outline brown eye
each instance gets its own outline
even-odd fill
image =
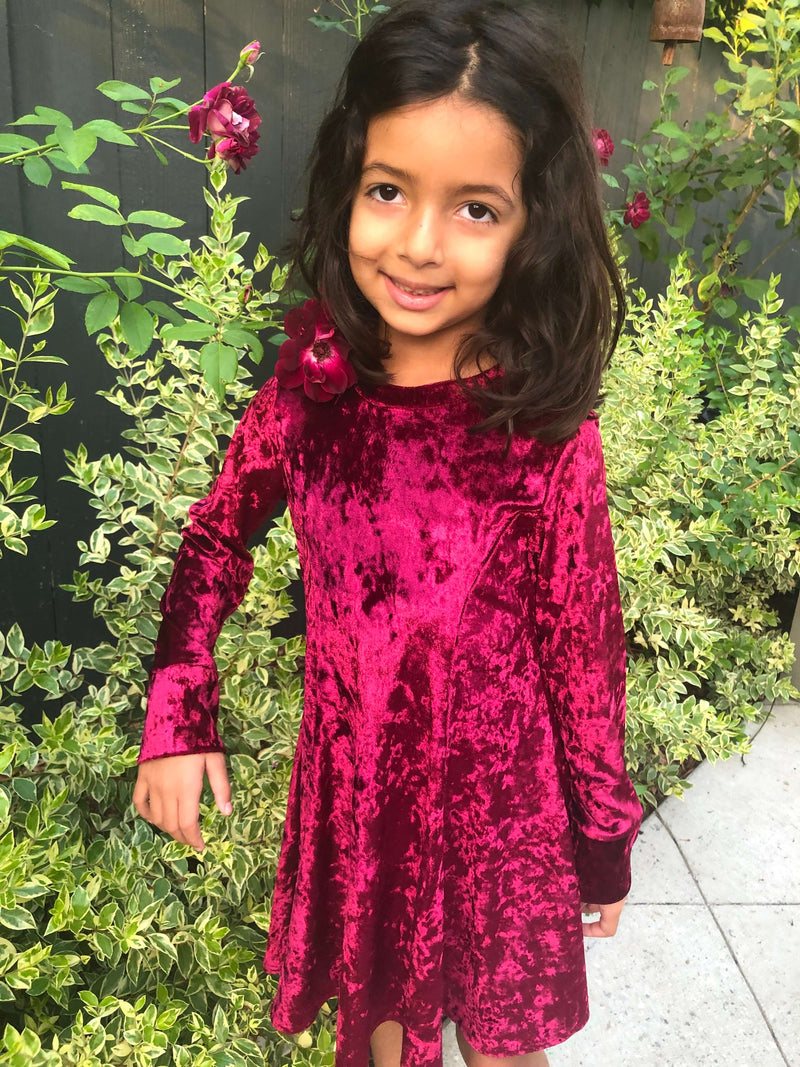
[[[489,207],[479,202],[473,202],[466,205],[464,209],[468,212],[467,217],[472,221],[490,223],[497,221],[497,216]]]
[[[389,184],[381,184],[370,189],[368,195],[381,202],[388,203],[394,202],[399,192],[396,186]]]

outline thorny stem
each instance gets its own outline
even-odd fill
[[[47,267],[45,271],[49,274],[66,275],[84,278],[104,278],[131,277],[160,287],[183,298],[185,294],[175,287],[162,282],[150,276],[131,271],[120,271],[88,272],[65,270]],[[17,273],[24,272],[28,273],[36,271],[42,271],[42,267],[29,267],[13,265],[10,269]]]

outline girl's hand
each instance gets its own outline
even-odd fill
[[[627,897],[619,901],[609,904],[589,904],[581,902],[581,912],[586,915],[600,912],[600,920],[589,923],[583,922],[583,937],[610,937],[615,935],[618,926],[620,915]]]
[[[206,846],[199,828],[199,804],[205,772],[220,812],[227,815],[231,813],[231,794],[226,767],[225,754],[217,752],[171,756],[150,760],[140,764],[133,796],[133,804],[140,815],[181,843],[190,845],[200,852]]]

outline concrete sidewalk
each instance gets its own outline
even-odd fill
[[[632,888],[614,938],[585,940],[591,1016],[585,1028],[548,1052],[551,1067],[800,1067],[800,704],[775,705],[765,722],[749,725],[753,752],[713,764],[703,763],[690,774],[692,785],[683,800],[670,796],[645,820],[633,850]],[[447,1021],[443,1031],[445,1067],[462,1067],[453,1025]]]

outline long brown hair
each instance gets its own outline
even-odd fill
[[[401,0],[371,26],[347,63],[333,106],[322,121],[309,163],[309,193],[291,249],[294,271],[301,274],[314,295],[324,300],[351,347],[351,361],[361,382],[381,383],[392,379],[383,365],[388,345],[379,337],[379,316],[357,288],[349,266],[348,237],[351,201],[360,179],[369,122],[377,116],[403,106],[458,93],[466,99],[494,107],[519,133],[523,150],[522,195],[527,212],[527,227],[510,251],[500,285],[487,307],[484,326],[460,345],[454,365],[455,377],[486,354],[505,369],[501,379],[471,392],[487,417],[472,429],[477,432],[506,424],[509,442],[516,427],[547,443],[566,439],[605,398],[599,386],[618,339],[625,311],[624,291],[608,239],[598,187],[598,165],[578,65],[552,19],[528,1],[524,6],[509,0]]]

